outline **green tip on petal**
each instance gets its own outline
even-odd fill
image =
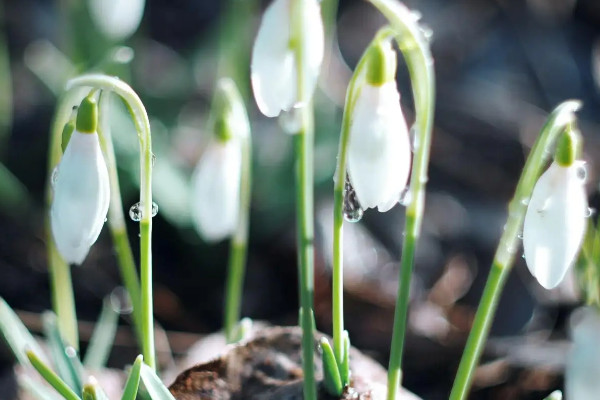
[[[64,126],[62,133],[61,146],[63,153],[65,152],[67,146],[72,134],[75,129],[75,121],[76,120],[72,119]]]
[[[213,100],[211,114],[212,112],[212,129],[217,139],[222,142],[226,142],[235,136],[245,136],[248,132],[241,132],[249,129],[242,99],[234,82],[228,78],[221,78],[218,82]]]
[[[577,129],[569,128],[563,132],[559,139],[556,150],[555,157],[555,162],[561,166],[566,167],[572,165],[575,160],[579,158],[581,151],[581,135]]]
[[[395,80],[397,63],[397,59],[395,51],[391,48],[391,41],[383,39],[372,44],[368,50],[368,61],[366,79],[369,84],[375,86],[380,86],[388,82]]]
[[[94,133],[97,131],[98,115],[98,108],[96,99],[90,96],[83,99],[78,109],[76,123],[76,131],[83,133]]]

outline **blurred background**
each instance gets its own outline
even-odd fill
[[[190,175],[209,138],[207,119],[214,84],[218,76],[233,76],[244,95],[252,123],[254,168],[249,253],[242,315],[276,324],[293,325],[298,317],[292,137],[281,132],[284,121],[270,120],[259,114],[249,89],[249,54],[265,2],[254,0],[153,0],[124,2],[108,8],[102,0],[1,0],[0,13],[0,294],[35,332],[40,330],[39,314],[51,307],[44,236],[44,191],[49,172],[47,168],[48,133],[57,99],[68,79],[82,72],[99,71],[121,77],[139,93],[151,118],[154,154],[154,198],[160,209],[154,221],[155,312],[175,355],[182,355],[197,338],[220,329],[228,243],[206,244],[191,227],[189,188]],[[600,3],[594,0],[415,0],[404,2],[422,15],[422,23],[434,32],[431,41],[437,76],[437,104],[423,235],[417,253],[404,372],[404,385],[425,399],[446,399],[506,216],[506,209],[526,156],[549,111],[565,99],[583,100],[578,122],[584,136],[591,204],[597,207],[597,163],[599,153]],[[482,366],[477,373],[472,399],[539,399],[562,385],[562,371],[568,347],[569,314],[581,301],[573,276],[555,290],[545,292],[528,273],[524,260],[518,258],[500,305]],[[316,313],[318,330],[331,332],[330,275],[333,176],[345,89],[355,63],[384,19],[365,1],[325,0],[322,5],[330,41],[316,100],[315,203],[316,229]],[[347,223],[345,236],[346,324],[353,344],[387,366],[404,220],[401,205],[384,214],[369,209],[359,223]],[[83,347],[106,297],[121,284],[109,234],[105,229],[82,266],[72,269]],[[116,103],[112,120],[125,212],[138,200],[138,147],[135,131],[122,106]],[[109,365],[123,367],[137,352],[128,324],[122,322]],[[406,117],[411,124],[413,111],[408,74],[401,61],[397,75]],[[0,399],[13,389],[10,352],[1,348]],[[133,251],[138,251],[137,223],[128,221]]]

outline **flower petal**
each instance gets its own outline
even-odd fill
[[[107,215],[110,197],[109,179],[106,164],[101,151],[97,134],[82,133],[75,131],[71,137],[59,165],[58,173],[54,187],[54,196],[50,211],[51,227],[56,246],[64,259],[70,263],[81,264],[89,251],[92,244],[97,240]]]
[[[198,232],[208,241],[217,241],[232,235],[236,227],[239,213],[241,166],[242,153],[240,139],[234,138],[224,143],[215,141],[208,146],[194,173],[192,184],[192,215]]]
[[[348,172],[359,201],[363,208],[371,208],[378,207],[379,212],[385,212],[394,206],[400,198],[401,192],[405,189],[410,170],[411,155],[410,142],[408,131],[400,106],[398,93],[395,82],[390,82],[378,87],[365,84],[357,98],[350,130],[350,139],[348,161]]]
[[[145,4],[145,0],[89,0],[90,15],[92,19],[101,32],[107,37],[113,40],[122,40],[127,38],[133,34],[137,29],[141,21],[143,15]]]
[[[530,271],[542,286],[549,290],[556,287],[563,279],[568,269],[573,263],[582,243],[586,228],[586,215],[588,206],[584,183],[584,179],[580,175],[583,166],[581,162],[577,162],[567,168],[554,163],[549,168],[539,179],[535,186],[529,204],[524,223],[523,237],[525,258]]]

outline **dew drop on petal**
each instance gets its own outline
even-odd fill
[[[582,165],[577,166],[576,175],[578,179],[582,182],[585,182],[587,177],[587,172],[586,168],[584,164],[580,164]]]
[[[71,346],[67,346],[65,349],[65,353],[68,358],[74,358],[77,356],[77,352],[75,348]]]
[[[345,187],[344,190],[343,211],[344,219],[349,222],[358,222],[362,217],[364,212],[359,202],[354,189],[349,179],[348,175],[346,175]]]
[[[53,170],[51,175],[50,182],[51,186],[54,187],[58,178],[58,175],[59,169],[57,165]]]
[[[596,212],[596,210],[594,208],[588,207],[585,212],[584,218],[589,218],[592,217]]]
[[[137,222],[141,221],[142,217],[142,210],[143,208],[140,202],[138,202],[131,206],[129,211],[129,215],[132,220]],[[158,206],[154,201],[152,204],[151,216],[153,217],[157,215],[158,211]]]

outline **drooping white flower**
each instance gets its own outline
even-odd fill
[[[563,279],[568,269],[574,262],[582,244],[586,229],[586,215],[588,211],[588,205],[585,187],[585,168],[582,161],[574,161],[570,166],[564,166],[554,161],[545,173],[541,175],[534,188],[528,207],[524,223],[523,240],[525,259],[530,272],[544,288],[551,289],[557,286]]]
[[[586,308],[577,311],[572,333],[573,343],[573,347],[567,361],[565,376],[566,399],[585,400],[597,400],[600,392],[600,347],[598,341],[600,333],[600,315],[597,309],[590,308]]]
[[[143,15],[145,4],[145,0],[90,0],[88,1],[91,18],[99,30],[108,38],[116,41],[125,39],[132,35],[137,29],[141,21]]]
[[[227,141],[213,140],[207,147],[195,170],[192,180],[192,214],[195,225],[202,237],[209,241],[216,241],[221,240],[233,234],[237,225],[239,210],[242,154],[241,139],[237,138],[231,138]]]
[[[265,11],[253,49],[251,64],[251,80],[255,98],[260,111],[268,117],[274,117],[279,115],[281,111],[287,111],[297,104],[297,70],[291,38],[292,22],[292,16],[299,19],[302,24],[303,44],[304,80],[307,97],[314,91],[323,57],[324,49],[324,32],[319,3],[315,0],[304,0],[301,8],[302,15],[292,15],[293,0],[275,0]]]
[[[395,80],[396,56],[389,41],[375,45],[370,49],[371,53],[370,65],[365,82],[360,90],[353,111],[350,129],[350,138],[348,152],[348,174],[360,204],[364,209],[377,207],[380,212],[389,211],[399,200],[402,192],[406,186],[411,166],[411,149],[408,129],[400,105],[400,99]]]
[[[50,217],[52,233],[58,250],[67,263],[81,264],[87,255],[92,244],[97,240],[107,215],[110,197],[109,178],[106,164],[100,146],[94,123],[93,132],[81,132],[81,125],[78,119],[77,128],[72,134],[58,167],[57,173],[54,183],[54,193],[50,211]]]

